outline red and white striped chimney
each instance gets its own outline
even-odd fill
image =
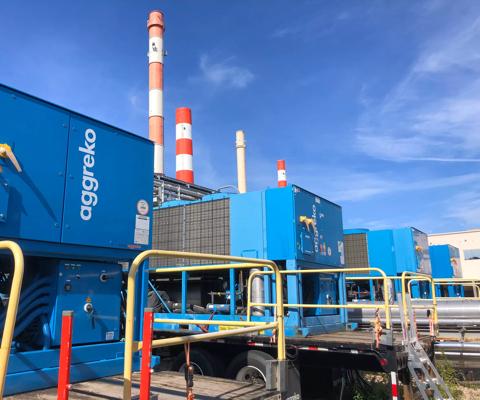
[[[154,172],[164,174],[164,128],[163,105],[163,63],[164,49],[163,45],[164,25],[164,17],[162,12],[158,11],[152,11],[149,15],[147,23],[149,38],[149,49],[148,53],[149,63],[149,139],[154,142]]]
[[[286,169],[286,165],[285,160],[278,160],[277,163],[277,169],[278,183],[278,187],[286,187],[287,185]]]
[[[192,122],[191,109],[184,107],[176,109],[176,178],[189,183],[194,183],[193,160],[192,129]]]

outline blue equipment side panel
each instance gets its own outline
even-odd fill
[[[108,341],[119,340],[120,328],[120,310],[121,300],[120,296],[122,277],[122,270],[120,264],[107,264],[91,262],[60,261],[59,266],[57,292],[55,308],[51,318],[52,344],[59,345],[61,337],[61,316],[63,311],[70,310],[74,312],[73,321],[73,344],[95,343]]]
[[[250,192],[243,194],[235,195],[230,197],[230,205],[231,255],[258,258],[267,258],[265,231],[264,233],[265,219],[264,200],[265,196],[264,192]]]
[[[380,268],[385,272],[387,276],[393,276],[397,275],[394,241],[393,240],[393,234],[391,230],[380,230],[376,231],[369,231],[367,236],[368,242],[368,252],[370,264],[371,267]]]
[[[393,230],[395,250],[397,265],[397,273],[400,274],[405,271],[415,272],[427,274],[431,274],[431,270],[430,257],[428,249],[428,238],[426,234],[414,228],[402,228]]]
[[[413,234],[411,228],[401,228],[399,229],[394,229],[393,232],[394,243],[396,262],[396,273],[401,275],[404,271],[415,272],[421,272],[419,269],[419,259],[417,256],[417,252],[415,249]]]
[[[341,207],[296,186],[290,185],[284,188],[270,189],[266,191],[268,258],[276,260],[285,259],[295,259],[318,264],[332,266],[343,266],[344,262],[343,233],[343,227]]]
[[[295,222],[294,209],[293,187],[290,185],[284,188],[266,189],[265,194],[267,245],[267,258],[273,260],[280,260],[295,259],[297,252],[296,246],[301,246],[300,243],[296,243],[294,227]],[[307,246],[304,242],[305,248]]]
[[[37,99],[0,85],[0,143],[10,146],[22,170],[19,173],[8,158],[0,158],[0,224],[0,236],[4,237],[51,241],[59,241],[61,232],[65,176],[66,154],[68,136],[69,114],[63,110]]]
[[[148,247],[150,239],[150,225],[153,172],[153,144],[148,140],[124,132],[89,119],[72,115],[69,138],[66,191],[65,198],[64,222],[61,242],[106,247],[144,249]]]
[[[429,247],[430,257],[431,257],[432,277],[437,278],[457,278],[461,277],[461,273],[459,256],[459,252],[458,248],[448,245],[434,245]]]

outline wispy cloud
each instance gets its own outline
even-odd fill
[[[478,227],[480,223],[480,186],[476,184],[476,186],[465,188],[460,192],[451,196],[446,203],[447,212],[446,213],[446,217],[452,219],[461,224],[462,228],[466,229]]]
[[[337,179],[331,186],[332,194],[336,201],[349,201],[353,202],[366,200],[373,197],[386,194],[390,195],[402,192],[407,192],[426,191],[445,188],[456,187],[461,187],[465,185],[472,184],[480,179],[480,174],[473,173],[442,178],[426,178],[415,181],[404,179],[400,179],[380,174],[366,173],[346,173],[341,179]]]
[[[218,61],[212,60],[210,56],[204,53],[200,58],[200,62],[199,65],[202,79],[207,82],[218,87],[226,87],[238,89],[246,88],[254,79],[255,75],[247,68],[235,64],[236,58],[232,57]]]
[[[478,74],[480,70],[480,53],[477,48],[480,40],[480,17],[467,24],[458,24],[462,29],[447,33],[428,42],[403,79],[388,92],[384,99],[377,104],[365,103],[365,112],[360,120],[356,140],[359,149],[372,157],[402,162],[411,160],[443,162],[480,162],[480,84]]]
[[[283,39],[287,37],[302,37],[306,40],[316,37],[315,38],[333,33],[339,24],[343,23],[352,18],[352,13],[345,11],[343,11],[335,15],[328,16],[323,13],[315,14],[295,22],[289,21],[286,25],[278,27],[272,32],[271,37],[275,39]]]

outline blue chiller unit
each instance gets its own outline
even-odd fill
[[[432,278],[462,278],[460,255],[459,249],[450,245],[433,245],[429,247],[431,259],[432,271]],[[437,296],[448,297],[464,297],[464,288],[460,285],[436,285],[436,292]]]
[[[382,269],[387,276],[401,276],[404,271],[425,274],[431,276],[431,267],[427,235],[416,228],[408,227],[404,228],[379,230],[355,229],[345,230],[345,235],[347,267],[374,267]],[[414,281],[411,285],[413,298],[430,298],[430,292],[429,283],[425,281]],[[370,294],[372,301],[379,291],[375,289],[374,281],[370,281]],[[394,285],[396,293],[401,292],[401,284],[400,280],[395,280]]]
[[[200,201],[165,203],[155,214],[153,247],[174,250],[200,251],[274,260],[281,269],[291,270],[341,268],[344,262],[342,213],[341,207],[294,185],[241,194],[219,194],[207,196]],[[244,285],[245,279],[232,270],[222,280],[223,284],[208,283],[208,276],[187,283],[185,274],[182,280],[182,293],[168,292],[172,304],[184,304],[183,308],[171,313],[162,313],[163,318],[170,316],[175,317],[187,311],[186,303],[192,303],[198,312],[200,306],[205,308],[205,318],[216,318],[219,314],[230,315],[232,319],[243,319],[245,311],[241,306],[245,301]],[[285,279],[285,300],[292,304],[345,304],[343,273],[320,274],[288,275]],[[346,319],[345,312],[332,308],[287,309],[286,326],[287,335],[305,335],[345,328]],[[273,282],[270,275],[253,279],[252,299],[256,302],[271,302],[275,295]],[[259,307],[253,314],[253,319],[269,321],[273,318],[270,310]],[[210,243],[217,243],[217,248],[206,248]],[[156,329],[164,329],[166,325],[156,324]],[[197,225],[202,228],[196,236]],[[204,295],[209,292],[214,293],[211,297]],[[171,237],[178,237],[174,244]],[[197,293],[190,293],[198,288]]]
[[[122,310],[124,298],[123,273],[139,251],[148,248],[150,239],[153,151],[150,141],[4,86],[0,86],[0,145],[12,153],[0,159],[0,237],[18,242],[25,255],[25,272],[6,381],[6,395],[56,385],[58,370],[62,310],[74,310],[71,380],[79,381],[120,373],[123,369]],[[9,293],[12,263],[6,254],[1,256],[0,281],[0,318],[3,323]]]

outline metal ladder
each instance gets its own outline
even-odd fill
[[[431,361],[418,339],[416,327],[413,309],[411,305],[411,298],[409,293],[405,293],[406,299],[408,320],[413,323],[407,323],[405,316],[402,299],[400,293],[398,296],[398,301],[401,320],[403,339],[403,343],[408,354],[408,368],[413,379],[421,395],[423,400],[430,400],[432,395],[434,400],[454,400],[454,399],[447,386],[438,372],[435,366]],[[431,391],[431,394],[427,393]]]

